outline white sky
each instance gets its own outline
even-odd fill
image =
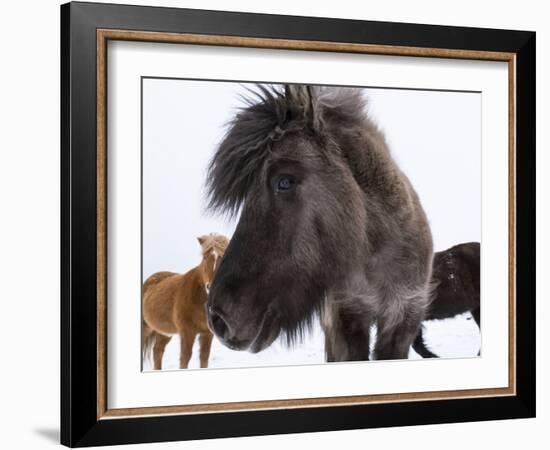
[[[246,90],[240,83],[161,79],[143,79],[143,278],[163,269],[182,273],[200,263],[200,249],[195,237],[215,231],[231,237],[235,224],[205,212],[204,184],[208,162],[224,134],[226,124],[241,103],[238,96]],[[385,132],[392,154],[417,191],[430,221],[436,252],[459,243],[481,240],[481,94],[475,93],[442,92],[368,88],[365,92],[369,100],[368,112]]]

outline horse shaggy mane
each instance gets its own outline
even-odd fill
[[[234,217],[244,202],[251,186],[257,179],[265,162],[272,152],[272,143],[281,139],[287,134],[293,132],[304,132],[322,142],[335,141],[332,136],[334,130],[350,129],[370,123],[366,115],[366,100],[360,88],[350,88],[302,85],[263,85],[258,84],[255,89],[248,89],[249,95],[242,97],[244,104],[228,124],[228,130],[209,164],[206,188],[209,198],[208,209]]]

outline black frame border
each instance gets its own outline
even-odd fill
[[[61,406],[61,443],[72,447],[306,432],[534,417],[536,409],[535,388],[535,109],[535,56],[536,36],[533,32],[304,17],[74,2],[61,6]],[[516,53],[516,299],[516,396],[286,409],[105,419],[97,419],[97,310],[96,141],[96,29],[112,29],[268,38],[503,52]]]

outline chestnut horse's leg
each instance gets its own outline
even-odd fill
[[[162,359],[164,354],[165,348],[170,340],[172,338],[158,333],[156,333],[154,346],[153,348],[154,366],[154,370],[161,370],[162,366]]]
[[[187,369],[192,353],[192,348],[196,337],[196,333],[185,329],[180,332],[180,369]]]
[[[206,331],[201,333],[199,337],[200,347],[200,368],[208,368],[208,363],[213,335],[210,331]]]

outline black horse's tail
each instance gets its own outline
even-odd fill
[[[424,341],[423,334],[424,327],[422,326],[413,343],[413,348],[421,357],[426,358],[437,358],[438,356],[429,350],[426,346]]]

